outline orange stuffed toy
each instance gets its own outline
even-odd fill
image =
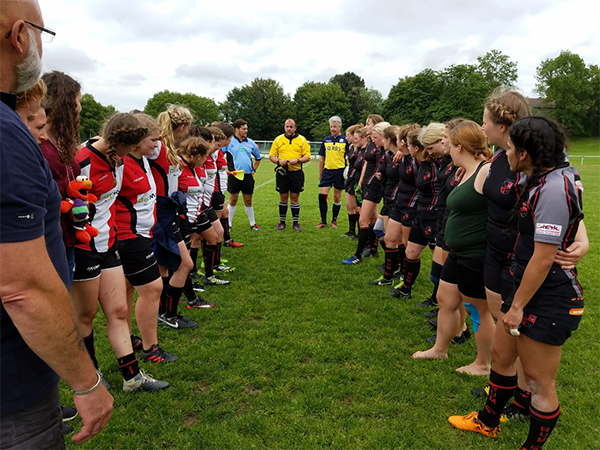
[[[92,186],[92,182],[85,176],[81,175],[69,183],[66,190],[69,197],[61,202],[61,213],[66,213],[70,212],[74,222],[75,234],[77,240],[81,243],[89,243],[92,238],[96,237],[99,233],[97,229],[89,224],[89,203],[95,203],[97,200],[97,196],[87,193]]]

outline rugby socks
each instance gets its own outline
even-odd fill
[[[399,264],[401,269],[401,273],[404,274],[405,270],[406,248],[404,244],[400,244],[398,247],[399,256],[398,257]]]
[[[349,233],[354,234],[356,234],[356,226],[358,222],[359,218],[359,214],[348,214],[349,222]]]
[[[236,206],[234,206],[228,205],[228,224],[230,229],[232,226],[233,218],[235,214],[236,208]]]
[[[256,223],[255,221],[254,210],[252,206],[249,207],[245,206],[245,211],[250,223],[250,225],[251,227],[255,225]]]
[[[287,202],[285,203],[280,202],[279,204],[279,208],[280,222],[281,222],[285,223],[286,221],[287,212],[288,208],[288,204]]]
[[[291,211],[293,219],[293,222],[294,224],[298,224],[299,220],[300,204],[291,204]]]
[[[139,365],[134,353],[133,352],[120,358],[117,358],[120,372],[125,380],[130,380],[136,376],[139,372]]]
[[[357,249],[355,254],[358,258],[362,258],[362,253],[366,245],[369,238],[370,233],[372,230],[368,227],[366,228],[359,228],[358,241]]]
[[[184,288],[179,287],[175,287],[169,284],[167,287],[165,297],[166,307],[166,311],[165,316],[170,317],[174,317],[177,315],[177,311],[178,305]]]
[[[98,369],[98,362],[96,357],[94,339],[94,335],[93,331],[92,331],[89,336],[85,337],[84,339],[84,343],[87,351],[96,369],[97,371]]]
[[[161,277],[162,279],[163,287],[160,298],[158,315],[162,315],[166,313],[167,307],[166,295],[169,284],[170,277]]]
[[[191,273],[194,274],[196,274],[197,270],[197,260],[199,249],[198,247],[194,248],[192,248],[194,247],[190,248],[190,255],[193,262],[193,268]]]
[[[319,207],[321,218],[321,223],[326,224],[327,222],[327,194],[319,194]]]
[[[542,448],[555,426],[560,415],[560,406],[555,410],[551,412],[543,412],[536,409],[532,406],[530,406],[530,425],[528,437],[522,447],[523,448],[529,450],[538,450]]]
[[[216,260],[215,264],[218,265],[222,264],[221,263],[221,254],[222,242],[218,242],[217,246],[216,255]]]
[[[191,275],[188,275],[183,288],[182,287],[182,292],[185,296],[188,301],[194,299],[196,295],[194,290],[193,287],[193,281]]]
[[[441,272],[443,266],[433,260],[431,269],[430,278],[434,286],[434,289],[431,297],[437,304],[437,294]]]
[[[522,389],[519,386],[515,389],[513,402],[516,407],[520,410],[522,415],[529,415],[531,402],[531,393]]]
[[[373,254],[377,253],[379,242],[379,238],[375,235],[373,235],[372,241],[370,249],[371,254]],[[385,245],[383,241],[380,242],[382,242],[382,246],[386,246]]]
[[[224,231],[224,241],[226,242],[230,240],[231,240],[230,231],[229,222],[228,218],[221,218],[220,221]]]
[[[509,376],[504,376],[497,373],[492,369],[490,373],[490,381],[489,379],[490,388],[486,404],[483,410],[479,411],[478,417],[487,427],[494,428],[499,425],[501,414],[505,406],[513,395],[514,391],[517,386],[517,375]]]
[[[413,260],[405,258],[405,277],[403,285],[400,289],[405,293],[411,292],[414,283],[419,275],[421,262],[420,258]]]
[[[341,207],[341,202],[339,203],[334,203],[332,209],[332,222],[337,222],[337,220]]]
[[[397,270],[398,264],[398,259],[399,253],[397,248],[393,249],[389,249],[385,248],[385,263],[384,278],[387,280],[391,280],[395,271]]]
[[[211,245],[206,243],[206,241],[203,241],[203,252],[205,275],[207,278],[214,275],[213,269],[216,261],[216,257],[218,249],[218,245]]]

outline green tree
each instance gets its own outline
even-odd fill
[[[87,93],[82,95],[81,102],[82,109],[80,115],[80,137],[82,141],[84,141],[99,134],[103,123],[107,118],[116,113],[116,109],[111,105],[105,106],[99,103],[91,94]]]
[[[190,93],[183,94],[166,90],[157,93],[147,101],[144,112],[149,115],[156,118],[160,113],[167,110],[170,104],[174,104],[184,106],[189,109],[192,114],[194,119],[193,123],[199,126],[203,126],[214,121],[218,121],[223,119],[218,106],[212,99],[200,96]]]
[[[383,98],[377,90],[371,88],[369,89],[366,88],[364,79],[352,72],[345,72],[347,73],[334,75],[329,81],[330,84],[334,83],[339,85],[346,96],[349,102],[352,115],[351,122],[356,123],[363,122],[368,114],[380,114],[383,102]]]
[[[498,50],[491,50],[484,55],[477,58],[478,63],[477,67],[477,71],[482,74],[484,78],[489,85],[491,89],[493,89],[499,86],[515,86],[518,76],[517,63],[510,61],[509,57]]]
[[[366,88],[364,79],[358,75],[353,72],[347,72],[343,74],[338,74],[329,79],[329,83],[335,83],[339,85],[344,93],[347,95],[355,88]]]
[[[583,59],[578,55],[567,50],[561,52],[559,56],[544,60],[538,67],[536,73],[537,84],[535,90],[544,100],[547,106],[553,102],[554,108],[548,108],[547,112],[566,127],[570,135],[575,137],[593,135],[598,130],[598,70],[597,66],[587,67]]]
[[[305,136],[308,140],[320,140],[329,134],[329,118],[336,115],[341,118],[344,127],[350,125],[352,115],[347,97],[337,83],[329,84],[312,82],[308,82],[298,88],[294,96],[298,119],[297,123],[299,132]]]
[[[289,95],[285,93],[282,86],[276,80],[270,79],[255,78],[249,85],[234,88],[228,93],[225,101],[221,105],[221,109],[227,120],[232,121],[241,118],[248,121],[249,133],[252,138],[270,140],[283,132],[284,123],[287,118],[294,117],[294,105]]]

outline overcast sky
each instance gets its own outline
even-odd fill
[[[152,94],[166,89],[183,93],[188,92],[222,101],[232,88],[250,83],[255,77],[274,78],[291,95],[306,81],[328,81],[334,74],[352,71],[363,77],[368,87],[376,88],[386,97],[390,89],[401,77],[413,75],[426,68],[441,70],[452,64],[476,63],[476,57],[497,48],[519,65],[518,86],[526,96],[533,95],[535,69],[543,59],[557,57],[561,50],[569,50],[580,55],[587,64],[600,64],[600,25],[589,0],[387,0],[376,2],[313,0],[288,1],[262,0],[197,1],[189,0],[39,0],[46,25],[58,32],[53,42],[45,45],[43,59],[45,70],[57,69],[73,75],[100,103],[113,105],[119,110],[143,109]]]

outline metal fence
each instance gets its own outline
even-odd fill
[[[273,142],[272,140],[268,141],[264,140],[253,140],[259,148],[262,157],[268,156]],[[311,156],[314,159],[318,154],[322,142],[313,142],[309,141]]]
[[[569,160],[574,163],[576,159],[581,158],[581,160],[580,165],[584,165],[584,159],[587,158],[600,158],[600,156],[594,155],[569,155]],[[592,161],[592,164],[596,164],[600,161]]]

